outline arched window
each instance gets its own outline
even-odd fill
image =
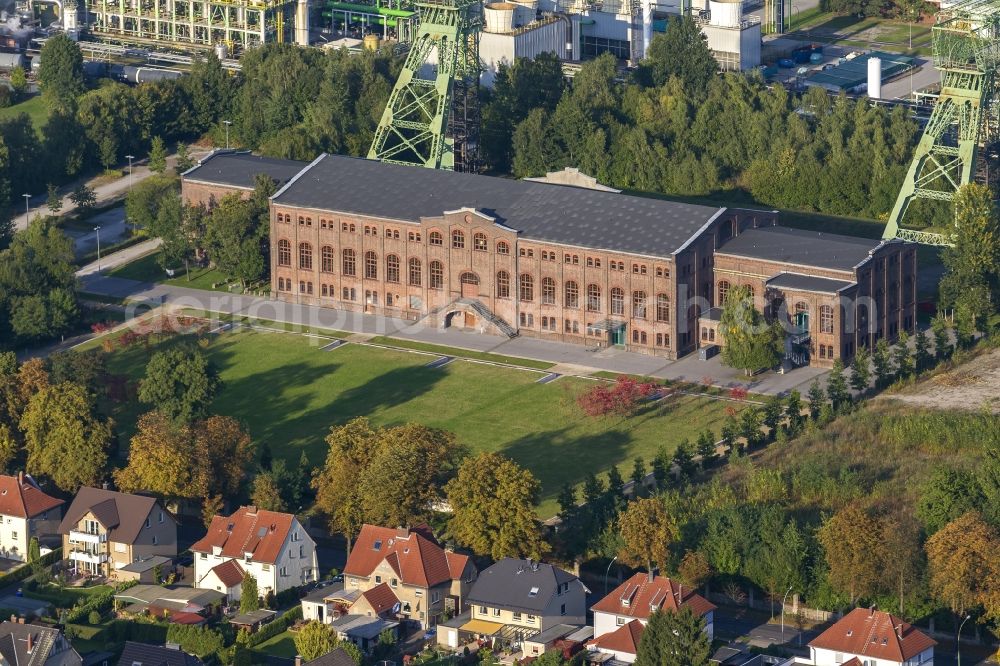
[[[453,249],[464,249],[465,245],[465,238],[464,233],[460,230],[454,230],[452,233],[452,245]]]
[[[820,307],[820,332],[825,333],[834,333],[834,317],[833,308],[827,304]]]
[[[616,287],[611,289],[611,314],[623,316],[624,314],[624,290],[620,288]]]
[[[646,293],[643,291],[633,291],[632,316],[635,318],[646,318]]]
[[[463,272],[460,276],[460,283],[474,285],[478,286],[480,281],[478,277],[475,273],[469,272]]]
[[[433,289],[442,289],[443,287],[444,277],[443,264],[439,261],[431,261],[429,265],[429,287]]]
[[[725,300],[731,287],[730,282],[723,280],[718,283],[718,301],[716,305],[721,307],[725,304]]]
[[[291,249],[290,242],[285,239],[278,240],[278,265],[283,266],[291,266]]]
[[[496,277],[496,298],[510,298],[510,274],[507,272],[502,270],[497,272]]]
[[[342,255],[342,273],[346,276],[356,276],[356,252],[352,249],[348,248],[343,250]]]
[[[334,249],[330,246],[323,246],[321,250],[321,271],[328,273],[333,273],[335,269],[335,258]]]
[[[503,241],[498,241],[496,246],[496,250],[497,254],[504,255],[510,255],[510,246],[507,242]]]
[[[574,281],[567,281],[564,286],[564,291],[565,307],[570,308],[579,308],[579,289],[578,284]]]
[[[386,282],[399,283],[400,281],[400,261],[398,255],[391,254],[386,257]]]
[[[443,245],[443,238],[441,233],[437,231],[431,231],[429,234],[429,244],[435,246],[439,246]]]
[[[365,272],[364,277],[367,279],[378,279],[378,261],[377,254],[373,251],[369,251],[365,253]]]
[[[542,279],[542,285],[541,302],[544,304],[555,304],[556,294],[556,284],[554,279],[546,277]]]
[[[656,322],[670,322],[670,300],[668,294],[661,293],[656,295]]]
[[[422,267],[420,259],[416,258],[409,258],[409,285],[420,287],[422,283]]]
[[[519,282],[519,287],[520,301],[529,302],[533,301],[534,293],[534,278],[529,274],[525,273],[520,275]],[[553,298],[554,296],[554,284],[553,286]]]
[[[310,243],[303,242],[299,244],[299,268],[304,269],[312,269],[313,259],[312,247]]]
[[[809,310],[809,307],[807,303],[803,301],[800,301],[795,304],[795,314],[803,314],[803,313],[807,314]]]
[[[488,247],[487,238],[485,234],[481,233],[476,233],[474,236],[474,246],[473,246],[476,251],[486,251]]]
[[[587,310],[593,312],[597,312],[601,311],[601,290],[598,284],[590,284],[587,288]]]

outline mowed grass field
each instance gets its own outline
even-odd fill
[[[219,369],[224,384],[210,411],[242,419],[259,447],[266,442],[275,456],[297,462],[303,450],[314,465],[322,464],[327,450],[324,439],[330,427],[364,415],[380,426],[412,421],[452,431],[473,452],[500,451],[532,470],[544,486],[539,514],[546,518],[557,510],[555,499],[563,483],[580,484],[588,472],[601,473],[617,463],[627,479],[635,458],[641,456],[648,464],[661,444],[671,451],[684,438],[694,439],[705,427],[718,433],[728,402],[683,395],[647,406],[631,417],[589,418],[577,406],[576,397],[595,383],[591,380],[566,376],[547,384],[536,383],[545,373],[456,360],[440,368],[424,367],[437,357],[350,343],[330,352],[319,350],[327,342],[293,334],[247,331],[210,336],[206,352]],[[140,379],[152,351],[139,346],[114,352],[109,359],[110,371]],[[137,418],[149,406],[125,402],[115,407],[123,458]]]
[[[12,119],[23,113],[29,116],[36,131],[40,133],[42,128],[48,117],[50,110],[47,105],[43,102],[41,94],[32,96],[21,102],[5,108],[0,109],[0,121]]]

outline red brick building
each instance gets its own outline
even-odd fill
[[[633,351],[674,359],[694,351],[700,343],[700,316],[718,303],[717,256],[749,230],[776,225],[775,212],[702,206],[535,181],[531,182],[401,166],[326,154],[307,164],[218,152],[184,174],[183,195],[189,202],[211,203],[230,191],[252,192],[254,173],[271,174],[281,187],[271,200],[271,291],[277,298],[290,302],[358,311],[474,331],[547,338],[594,347],[614,345]],[[839,335],[836,353],[843,354],[858,336],[852,330]],[[827,277],[829,269],[808,265],[800,268],[804,275]],[[858,241],[873,250],[877,241]],[[847,278],[834,270],[831,279]]]

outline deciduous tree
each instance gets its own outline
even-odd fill
[[[675,76],[680,80],[684,90],[693,96],[700,97],[707,91],[709,82],[718,72],[718,64],[707,44],[705,36],[692,17],[675,15],[670,17],[665,33],[655,35],[640,66],[640,71],[645,73],[649,78],[649,82],[658,87],[665,85],[669,78]]]
[[[839,511],[826,521],[817,533],[819,540],[822,545],[829,570],[829,581],[834,588],[848,594],[852,605],[860,597],[866,597],[876,590],[881,576],[881,529],[879,523],[858,505],[852,504]]]
[[[505,557],[540,557],[548,550],[541,533],[534,507],[537,502],[541,486],[533,474],[513,461],[495,452],[487,452],[468,459],[459,467],[458,474],[446,486],[447,496],[453,512],[448,528],[459,543],[466,545],[476,553],[498,559]]]
[[[873,374],[876,387],[881,388],[885,387],[891,379],[893,375],[891,364],[889,346],[886,338],[880,338],[876,344],[872,356]]]
[[[916,508],[916,513],[930,535],[935,533],[948,523],[971,511],[979,511],[984,502],[982,490],[975,475],[965,471],[949,467],[937,467],[921,488]]]
[[[783,349],[784,334],[778,322],[767,323],[763,315],[755,308],[750,290],[745,285],[730,288],[723,306],[719,329],[725,343],[722,350],[722,361],[730,367],[741,369],[748,375],[754,371],[775,366],[780,360]]]
[[[138,396],[141,401],[154,406],[170,418],[180,421],[189,422],[206,414],[209,406],[221,384],[217,372],[202,352],[193,346],[179,346],[156,352],[147,364],[145,378],[141,381]]]
[[[945,604],[958,615],[962,615],[975,606],[982,606],[989,618],[1000,619],[1000,562],[997,557],[1000,546],[1000,535],[975,512],[970,512],[948,524],[927,540],[926,547],[931,592],[938,601]]]
[[[311,661],[332,651],[338,646],[338,640],[332,629],[328,626],[316,621],[309,621],[294,635],[294,641],[297,652],[305,661]]]
[[[155,410],[139,416],[136,432],[130,441],[128,464],[114,473],[116,484],[125,492],[145,490],[167,498],[206,498],[208,477],[205,468],[206,461],[202,460],[194,444],[190,425],[182,421],[176,421],[160,410]]]
[[[651,614],[640,641],[635,662],[636,666],[702,666],[709,663],[711,652],[711,643],[705,630],[705,620],[693,613],[689,606],[684,606],[678,611],[658,610]]]
[[[851,368],[850,384],[852,389],[862,396],[868,389],[871,379],[871,355],[866,347],[860,345],[852,361]]]
[[[27,468],[33,473],[48,476],[61,490],[74,493],[81,485],[93,485],[99,482],[107,463],[112,425],[110,421],[97,418],[94,414],[92,401],[84,387],[69,382],[46,387],[32,397],[21,419],[20,428],[24,435],[28,455]]]
[[[162,174],[166,169],[167,148],[161,136],[154,136],[152,140],[148,161],[149,168],[153,173]]]
[[[619,555],[623,562],[632,566],[644,566],[651,573],[654,566],[665,567],[669,559],[670,545],[678,538],[678,527],[674,518],[670,516],[661,498],[646,498],[631,501],[619,517],[618,524],[619,531],[624,541],[624,546]]]
[[[83,58],[78,45],[65,34],[60,33],[46,40],[41,52],[41,64],[38,74],[38,79],[44,95],[50,106],[65,109],[75,109],[75,99],[84,91]]]

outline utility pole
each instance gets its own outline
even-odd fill
[[[784,643],[784,612],[785,604],[788,594],[793,590],[792,586],[790,586],[786,592],[783,597],[780,610],[781,620],[781,639],[783,645]]]
[[[221,122],[225,125],[226,131],[226,149],[228,150],[230,147],[229,131],[233,121],[225,120]]]
[[[956,636],[956,656],[957,666],[961,666],[960,643],[960,637],[962,629],[964,626],[965,622],[969,620],[972,616],[967,614],[959,626]]]
[[[617,559],[616,555],[609,563],[607,568],[605,577],[604,581],[605,595],[606,596],[608,592],[607,587],[608,589],[608,578],[610,571],[611,567]]]
[[[99,272],[101,268],[100,262],[101,262],[100,233],[101,226],[97,226],[93,228],[96,233],[97,245],[97,266]]]
[[[25,198],[26,212],[26,226],[30,220],[30,199],[31,195],[27,193],[21,195]]]

